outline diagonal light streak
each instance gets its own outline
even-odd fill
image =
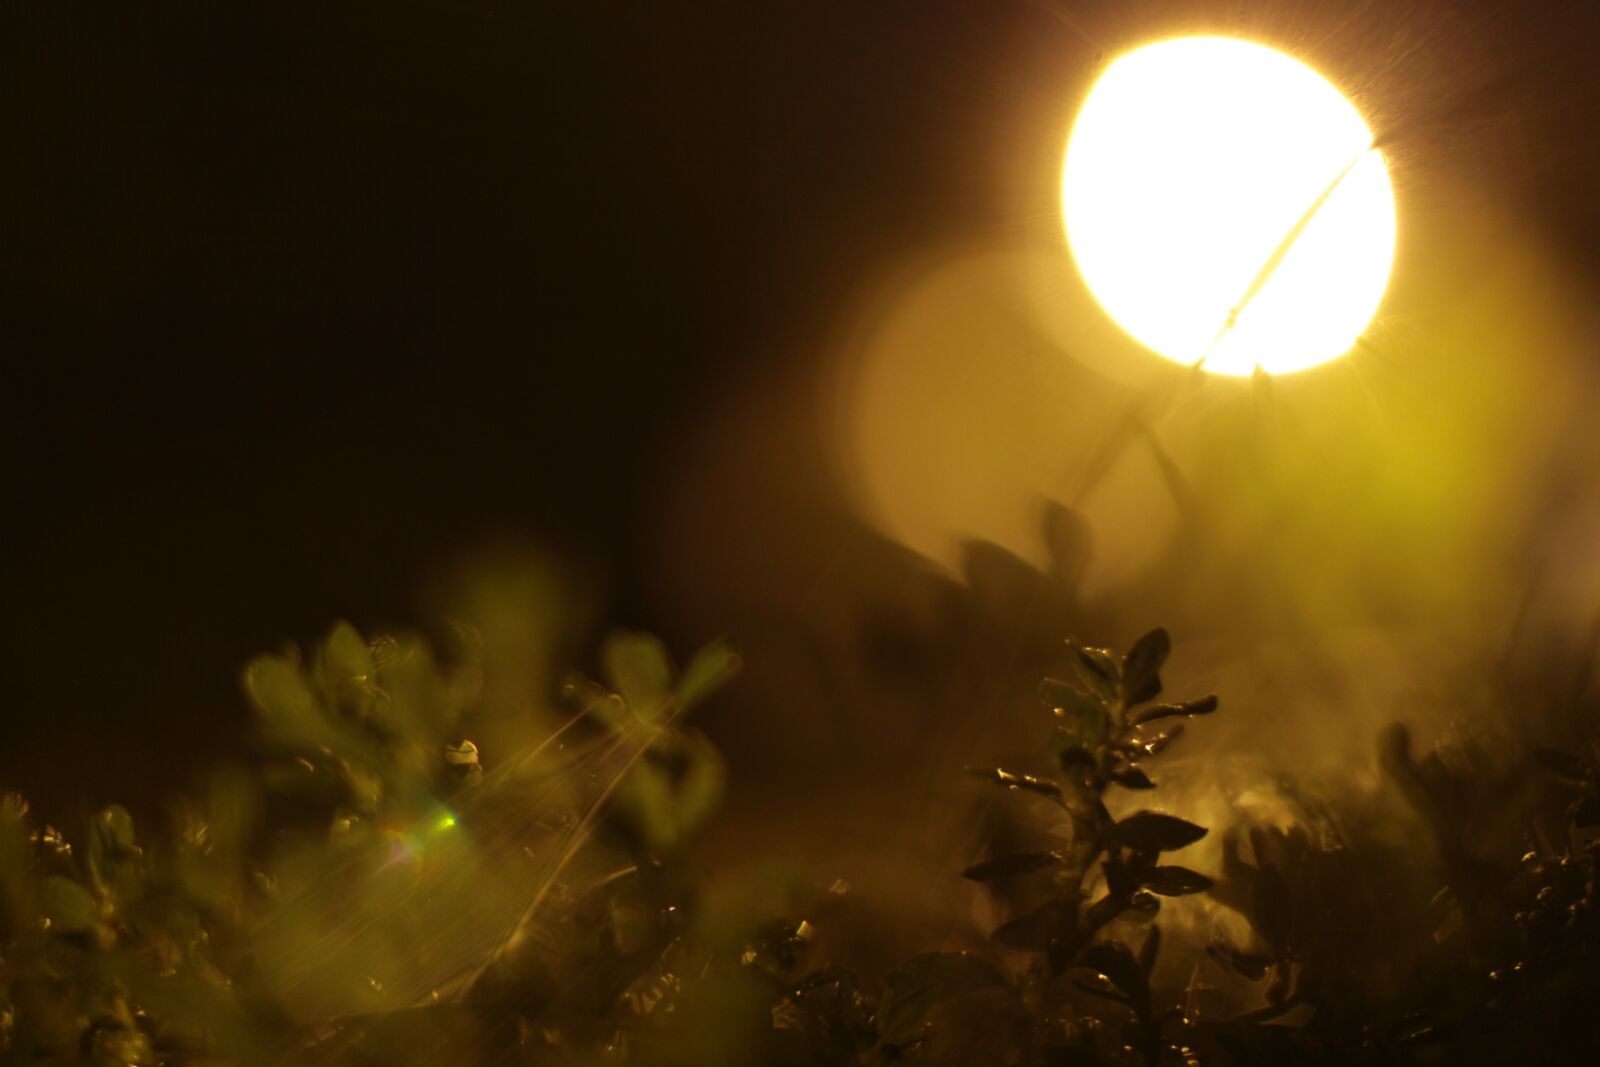
[[[1376,145],[1370,144],[1351,160],[1322,190],[1285,234],[1252,278],[1241,297],[1235,304],[1195,365],[1201,368],[1218,346],[1237,325],[1240,317],[1266,286],[1310,224],[1346,180],[1360,162],[1376,149]]]

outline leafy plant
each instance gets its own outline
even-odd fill
[[[472,658],[446,667],[421,640],[382,637],[370,642],[342,623],[307,657],[294,646],[251,662],[243,679],[258,720],[260,759],[253,768],[219,772],[199,798],[182,806],[170,837],[143,848],[128,811],[114,805],[93,817],[80,853],[52,826],[36,827],[22,798],[8,795],[0,806],[0,1050],[11,1060],[108,1064],[274,1061],[297,1055],[361,1059],[405,1031],[447,1032],[465,1017],[450,1006],[503,996],[527,977],[526,948],[538,933],[528,922],[603,921],[616,966],[597,994],[607,1012],[627,980],[623,964],[641,972],[666,940],[642,935],[633,914],[666,915],[680,899],[664,872],[704,824],[720,796],[721,762],[705,740],[681,728],[681,716],[736,671],[738,658],[720,643],[704,651],[675,681],[660,645],[639,635],[614,635],[603,655],[614,691],[576,680],[567,691],[587,702],[569,721],[563,742],[534,753],[482,753],[462,732],[485,685]],[[607,828],[635,861],[574,898],[561,881],[592,832]],[[574,1001],[577,975],[596,961],[569,947],[558,986]]]
[[[1069,644],[1078,684],[1046,678],[1038,696],[1057,721],[1050,745],[1060,776],[1041,778],[997,768],[973,769],[973,775],[1004,788],[1044,797],[1066,813],[1069,831],[1064,849],[996,856],[966,869],[964,876],[979,881],[1016,877],[1051,868],[1054,891],[1045,902],[994,930],[994,939],[1004,947],[1039,954],[1044,964],[1041,985],[1033,994],[1048,1011],[1056,1008],[1060,990],[1057,978],[1075,969],[1087,969],[1099,976],[1093,983],[1074,978],[1076,988],[1126,1007],[1134,1014],[1134,1043],[1148,1064],[1158,1063],[1162,1053],[1161,1026],[1176,1014],[1156,1011],[1149,984],[1161,942],[1159,928],[1152,927],[1137,953],[1116,940],[1096,940],[1118,917],[1146,923],[1160,911],[1160,898],[1205,892],[1212,884],[1210,877],[1180,865],[1162,862],[1163,853],[1178,851],[1206,836],[1207,829],[1177,816],[1145,809],[1114,819],[1103,799],[1110,788],[1147,791],[1156,787],[1143,765],[1180,736],[1186,719],[1215,712],[1218,701],[1213,695],[1181,703],[1150,704],[1162,693],[1160,671],[1171,650],[1167,632],[1158,628],[1144,635],[1120,659],[1104,649]]]
[[[709,906],[693,847],[720,802],[723,759],[685,717],[739,666],[726,644],[711,644],[678,672],[659,640],[621,631],[600,647],[598,680],[570,675],[556,711],[516,693],[512,713],[540,716],[545,740],[524,752],[476,744],[497,680],[470,651],[444,660],[415,638],[366,639],[342,624],[307,654],[292,648],[252,663],[245,684],[259,724],[259,759],[211,776],[165,830],[137,832],[125,808],[100,810],[72,843],[12,795],[0,802],[0,1052],[6,1062],[128,1064],[383,1064],[479,1062],[638,1067],[760,1062],[778,1067],[1223,1065],[1580,1062],[1596,1045],[1593,994],[1600,986],[1600,764],[1590,749],[1505,753],[1459,737],[1451,750],[1415,754],[1409,734],[1395,727],[1380,744],[1390,790],[1331,803],[1280,782],[1297,813],[1289,824],[1222,827],[1221,870],[1209,875],[1172,860],[1209,830],[1149,804],[1117,818],[1122,801],[1158,796],[1157,756],[1218,701],[1160,702],[1169,639],[1156,629],[1122,655],[1069,643],[1074,679],[1039,685],[1050,724],[1046,762],[971,771],[1056,828],[1048,843],[997,847],[960,873],[1012,910],[984,947],[932,945],[870,981],[839,963],[828,939],[848,887],[793,886],[758,907]],[[1168,897],[1199,896],[1248,922],[1248,935],[1196,945],[1158,918]],[[1394,835],[1399,798],[1416,813],[1409,837]]]

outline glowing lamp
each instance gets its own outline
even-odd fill
[[[1098,303],[1129,335],[1166,358],[1223,374],[1281,373],[1309,367],[1345,353],[1370,323],[1388,282],[1395,246],[1395,207],[1386,163],[1362,117],[1331,83],[1300,61],[1260,45],[1216,36],[1167,40],[1132,51],[1111,63],[1084,102],[1069,139],[1061,184],[1067,241],[1082,277]]]

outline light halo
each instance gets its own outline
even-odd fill
[[[1332,83],[1304,63],[1272,48],[1231,37],[1172,38],[1133,50],[1110,63],[1085,99],[1070,134],[1060,183],[1063,217],[1073,260],[1095,300],[1120,327],[1146,347],[1172,360],[1222,374],[1286,373],[1322,363],[1350,350],[1372,319],[1388,285],[1395,249],[1395,206],[1387,165],[1364,119]]]

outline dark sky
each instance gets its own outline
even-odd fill
[[[34,0],[0,5],[0,298],[4,352],[3,715],[0,779],[36,792],[67,780],[101,800],[166,778],[231,735],[242,718],[236,670],[252,652],[318,633],[331,618],[410,619],[416,582],[441,556],[490,532],[532,533],[596,560],[612,577],[615,615],[648,625],[653,607],[638,595],[642,508],[677,438],[740,377],[806,350],[859,272],[923,238],[1005,224],[1010,180],[994,160],[1028,160],[1017,140],[1070,78],[1049,68],[1052,49],[1080,56],[1086,44],[1038,4],[983,2],[642,3],[374,0],[100,3]],[[1574,6],[1417,5],[1431,19],[1455,8],[1491,11],[1506,68],[1526,72],[1524,132],[1555,155],[1525,190],[1553,234],[1580,251],[1596,239],[1587,46]],[[1057,143],[1032,158],[1048,185]]]
[[[0,8],[0,228],[5,274],[5,777],[34,790],[63,777],[105,778],[96,794],[157,777],[240,722],[237,668],[252,652],[318,633],[330,618],[408,619],[417,580],[441,554],[489,532],[532,533],[597,560],[627,613],[640,503],[671,445],[747,351],[813,327],[848,265],[894,246],[939,204],[971,203],[968,175],[933,166],[930,144],[961,101],[939,67],[1017,29],[974,6],[867,14],[846,5],[483,3],[241,1],[230,3],[25,3]]]

